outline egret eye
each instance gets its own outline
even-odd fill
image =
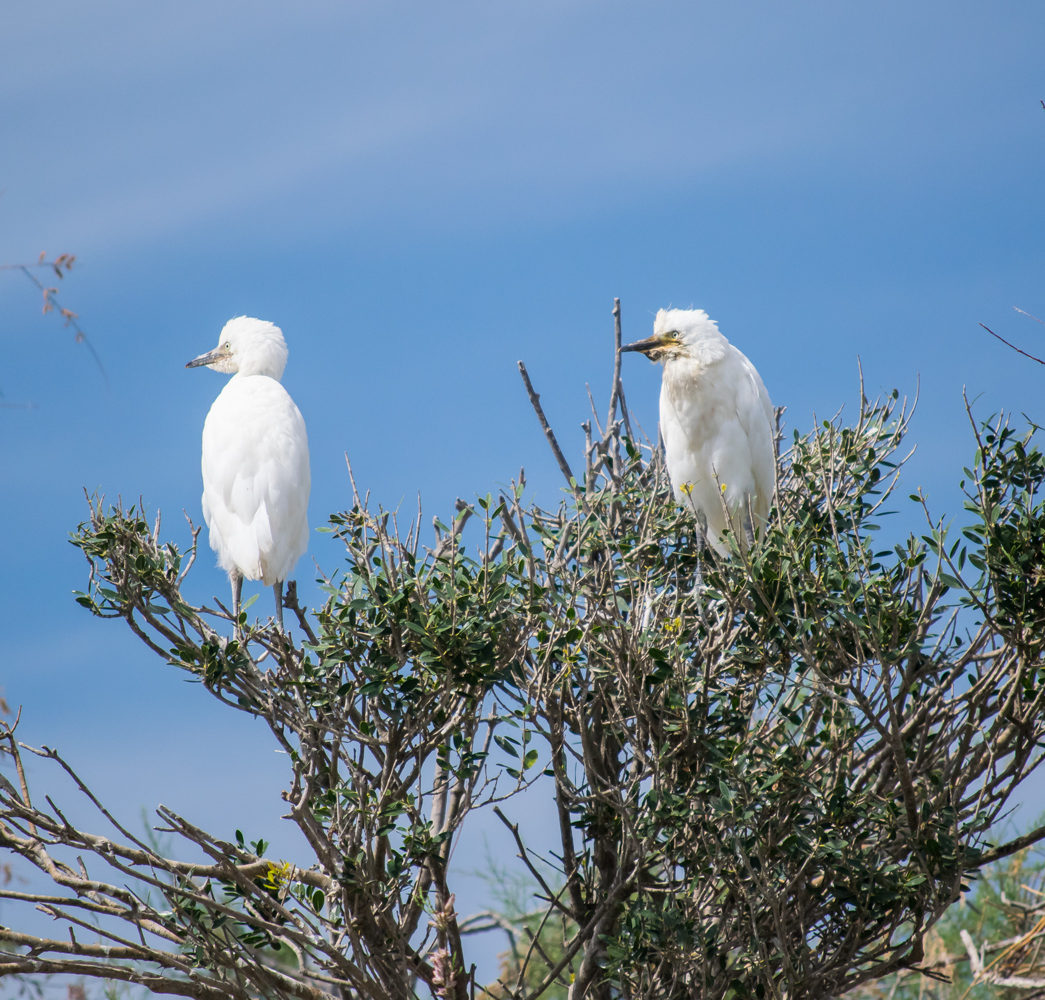
[[[230,342],[226,342],[224,346],[226,350],[231,350],[231,346]]]

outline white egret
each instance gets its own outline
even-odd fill
[[[242,579],[259,580],[274,588],[277,624],[282,631],[282,584],[308,545],[307,507],[310,491],[310,470],[306,428],[301,413],[280,381],[289,354],[281,330],[272,323],[243,316],[230,320],[222,330],[217,348],[190,361],[185,367],[205,366],[233,376],[213,403],[206,419],[202,438],[203,514],[210,531],[210,544],[231,580],[235,628],[238,632]]]
[[[765,386],[753,364],[718,331],[717,324],[702,310],[660,310],[655,318],[653,337],[621,347],[621,351],[637,351],[663,366],[660,406],[660,425],[668,471],[677,501],[692,510],[707,540],[719,554],[728,555],[729,547],[720,535],[729,526],[742,546],[753,544],[756,530],[766,521],[775,487],[774,410]]]

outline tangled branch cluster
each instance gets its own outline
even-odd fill
[[[328,530],[344,546],[345,569],[326,581],[326,605],[310,614],[288,593],[304,642],[242,617],[243,642],[227,639],[227,613],[187,603],[180,590],[189,560],[134,508],[105,510],[99,500],[74,539],[91,562],[91,586],[78,600],[97,615],[123,618],[146,644],[229,707],[264,719],[290,764],[285,801],[312,854],[284,864],[265,858],[266,845],[216,837],[161,808],[162,829],[192,849],[197,862],[176,861],[135,837],[96,802],[110,829],[100,836],[77,829],[51,800],[35,804],[25,783],[0,782],[0,842],[54,881],[53,895],[0,891],[0,896],[38,906],[68,928],[68,940],[1,929],[0,974],[72,973],[144,984],[154,992],[206,998],[469,998],[478,993],[515,998],[825,997],[923,962],[923,938],[984,864],[1045,837],[1045,829],[997,846],[985,838],[1016,787],[1040,762],[1045,723],[1044,457],[1001,419],[980,430],[974,467],[966,472],[968,526],[957,537],[930,520],[925,535],[883,548],[875,518],[892,499],[909,415],[896,399],[864,399],[856,422],[829,421],[794,439],[780,460],[777,506],[757,546],[697,567],[692,521],[674,503],[659,453],[636,440],[626,420],[618,367],[606,426],[586,424],[585,475],[575,479],[530,389],[570,487],[558,510],[523,506],[524,482],[466,505],[422,547],[418,518],[405,533],[356,491],[351,509],[330,517]],[[541,908],[514,930],[498,983],[477,984],[469,936],[505,919],[456,913],[451,848],[473,812],[492,810],[510,828]],[[516,794],[553,796],[560,848],[544,859],[532,854]],[[1,737],[21,776],[23,748],[9,729]],[[33,750],[73,774],[54,750]]]

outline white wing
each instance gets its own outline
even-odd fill
[[[247,579],[260,579],[267,585],[286,579],[308,544],[307,507],[310,491],[310,472],[306,428],[300,412],[282,385],[270,377],[257,375],[233,377],[212,406],[204,427],[202,465],[204,485],[203,510],[210,529],[210,542],[227,572],[239,571]]]
[[[723,555],[729,551],[719,537],[728,524],[723,502],[734,522],[750,496],[754,516],[763,521],[767,518],[774,488],[773,411],[766,388],[750,360],[730,345],[724,354],[710,364],[665,364],[660,409],[667,465],[678,501],[706,517],[710,543]],[[740,535],[738,523],[730,523],[733,531]]]
[[[764,521],[768,516],[775,488],[774,411],[768,392],[759,374],[749,359],[740,352],[736,352],[747,376],[737,392],[737,415],[747,437],[751,473],[755,487],[752,497],[752,503],[755,514]]]

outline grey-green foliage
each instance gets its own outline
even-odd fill
[[[1039,763],[1045,718],[1042,455],[999,420],[980,431],[963,534],[929,523],[923,536],[887,544],[874,522],[893,495],[896,455],[908,423],[894,396],[882,404],[863,401],[855,423],[829,422],[795,438],[780,462],[778,495],[771,521],[753,550],[706,561],[699,587],[693,519],[675,504],[659,456],[630,439],[619,420],[586,446],[584,475],[555,511],[522,506],[523,485],[460,507],[431,550],[359,499],[329,521],[346,559],[316,614],[298,616],[307,641],[299,645],[243,615],[244,642],[224,638],[229,625],[180,594],[185,559],[138,511],[96,507],[74,538],[92,564],[92,585],[78,600],[95,614],[123,618],[148,645],[230,707],[265,718],[289,763],[287,805],[313,852],[282,867],[264,858],[264,845],[209,834],[165,810],[166,827],[198,846],[207,863],[193,868],[109,835],[102,845],[1,789],[4,844],[44,869],[27,823],[55,844],[73,844],[119,872],[160,872],[148,885],[166,897],[163,912],[109,895],[107,917],[165,935],[163,944],[124,963],[162,978],[168,991],[210,997],[470,997],[477,925],[455,910],[450,845],[475,812],[499,808],[534,876],[545,915],[526,931],[493,994],[520,997],[568,989],[573,997],[824,997],[922,962],[925,935],[964,890],[979,865],[1019,845],[987,845],[985,836],[1019,781]],[[555,798],[559,843],[551,879],[526,850],[527,825],[511,794],[528,785]],[[39,946],[35,971],[61,971],[62,958]]]
[[[1045,984],[1045,856],[1039,843],[983,868],[970,893],[948,910],[926,938],[924,966],[929,974],[902,971],[864,985],[851,994],[857,1000],[1016,1000],[1039,996]],[[982,969],[974,969],[969,946],[981,960]]]
[[[560,801],[584,835],[579,852],[564,843],[565,873],[579,925],[618,891],[623,902],[608,909],[576,977],[610,981],[630,996],[824,996],[921,960],[923,933],[959,895],[963,880],[984,858],[982,838],[1014,786],[1039,759],[1043,717],[1040,561],[1043,457],[999,421],[984,430],[970,486],[971,528],[954,542],[939,525],[884,551],[873,518],[890,493],[889,474],[905,421],[891,422],[891,405],[865,405],[854,427],[827,424],[795,440],[783,464],[776,516],[761,546],[705,570],[706,589],[694,594],[692,524],[669,499],[657,466],[632,461],[601,489],[584,495],[585,513],[541,526],[546,553],[560,549],[563,531],[582,542],[578,559],[542,580],[545,592],[561,594],[565,612],[551,602],[527,692],[551,744]]]

